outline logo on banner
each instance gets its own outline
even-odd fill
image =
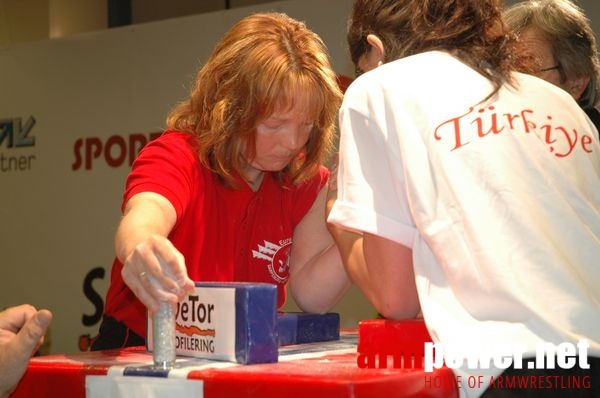
[[[104,164],[114,168],[120,167],[125,164],[131,166],[140,150],[149,142],[160,136],[163,132],[152,132],[147,135],[141,134],[131,134],[127,136],[113,135],[105,139],[97,137],[78,138],[73,145],[74,160],[71,166],[72,171],[77,171],[83,169],[88,170],[92,170],[97,163]]]
[[[97,324],[101,321],[104,308],[104,303],[102,295],[93,287],[93,282],[97,280],[103,280],[105,275],[105,271],[103,267],[95,267],[88,272],[85,277],[83,283],[83,292],[86,297],[94,309],[94,313],[90,315],[88,314],[83,314],[81,318],[81,324],[86,327],[91,327]],[[88,351],[94,339],[90,334],[81,334],[78,339],[78,346],[80,351]]]
[[[0,119],[0,148],[4,147],[11,151],[11,153],[0,151],[0,172],[5,173],[19,171],[28,171],[32,169],[36,156],[33,154],[22,153],[19,149],[35,147],[35,136],[32,135],[32,130],[36,123],[36,119],[31,115],[26,121],[19,117],[4,119]]]

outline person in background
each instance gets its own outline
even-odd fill
[[[31,357],[43,343],[44,337],[52,320],[52,313],[46,309],[38,310],[28,304],[23,304],[16,306],[10,307],[0,312],[0,398],[8,397],[18,384],[26,370]]]
[[[514,36],[508,32],[502,20],[502,6],[500,0],[355,0],[349,22],[348,41],[352,60],[363,73],[347,88],[339,114],[340,140],[337,191],[331,192],[329,224],[350,277],[384,318],[412,319],[421,311],[432,340],[454,353],[461,396],[565,396],[565,389],[554,381],[578,378],[581,388],[568,389],[568,396],[600,396],[600,266],[600,167],[599,133],[569,93],[532,75],[516,72],[527,66],[527,57],[518,57]],[[528,369],[538,343],[578,345],[584,339],[589,357],[570,369]],[[511,363],[485,362],[486,351],[518,346],[522,350],[523,366],[519,367],[518,352]],[[528,390],[492,383],[499,375],[523,377],[534,384],[541,377],[545,386]],[[477,364],[465,358],[476,354]]]
[[[534,74],[541,78],[562,88],[571,94],[600,131],[600,113],[597,108],[600,102],[600,63],[595,35],[585,14],[576,4],[568,0],[532,0],[517,3],[506,9],[503,16],[505,23],[518,37],[520,50],[531,56],[532,60],[535,64]]]
[[[302,23],[280,13],[260,13],[243,18],[225,34],[206,63],[199,71],[189,97],[169,113],[166,133],[144,147],[133,165],[127,180],[123,204],[124,214],[116,234],[116,254],[102,323],[92,350],[145,344],[147,309],[155,312],[161,300],[176,303],[194,287],[194,281],[229,281],[268,282],[278,286],[278,307],[284,304],[288,279],[291,294],[300,308],[308,312],[325,312],[338,302],[350,286],[337,248],[326,227],[325,208],[329,171],[323,166],[333,146],[337,114],[342,96],[323,41]]]

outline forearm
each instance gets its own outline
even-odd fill
[[[166,199],[156,194],[148,193],[141,193],[131,198],[127,204],[123,217],[119,225],[115,238],[115,250],[117,258],[124,263],[129,256],[139,244],[147,241],[154,236],[167,237],[171,229],[175,219],[174,210],[169,208],[170,204],[166,203]]]
[[[323,188],[312,207],[303,220],[296,227],[293,240],[290,267],[290,291],[299,307],[306,312],[322,313],[330,310],[342,297],[349,289],[351,283],[345,271],[340,254],[327,228],[325,220],[325,209],[327,194],[327,188]]]
[[[330,223],[329,229],[338,248],[342,261],[345,270],[352,283],[356,285],[371,303],[374,303],[373,289],[366,262],[364,260],[362,235],[358,233],[349,231],[334,225]]]
[[[379,311],[384,317],[392,319],[400,319],[415,318],[420,311],[420,305],[417,290],[412,258],[412,250],[395,242],[370,234],[365,234],[363,244],[364,256],[377,291],[381,292],[377,306]]]
[[[115,249],[116,255],[120,261],[124,263],[129,256],[139,244],[148,240],[157,235],[166,237],[164,229],[157,225],[136,217],[132,214],[124,216],[115,235]]]
[[[134,196],[129,200],[115,238],[115,247],[117,256],[123,263],[121,275],[125,283],[144,304],[152,311],[158,310],[160,300],[175,303],[193,288],[194,284],[189,278],[183,256],[168,239],[168,235],[174,225],[176,218],[175,210],[167,199],[159,195],[150,193],[141,193]]]
[[[419,311],[419,306],[415,282],[410,249],[390,252],[385,245],[390,244],[396,248],[400,246],[368,234],[362,235],[358,233],[346,230],[338,226],[330,224],[329,229],[339,249],[346,271],[350,278],[359,288],[380,314],[387,318],[394,319],[401,319],[414,318]]]
[[[290,291],[295,301],[299,308],[306,312],[323,313],[328,311],[339,302],[351,286],[351,282],[346,274],[339,252],[335,244],[332,243],[322,252],[301,268],[298,272],[291,272],[290,279]]]

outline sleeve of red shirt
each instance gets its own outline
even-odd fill
[[[190,134],[179,132],[165,132],[161,136],[147,144],[140,152],[133,164],[132,169],[127,179],[122,208],[123,209],[130,198],[139,192],[155,192],[167,198],[174,206],[179,219],[190,200],[192,181],[198,177],[199,170],[197,156],[195,150],[195,138]]]

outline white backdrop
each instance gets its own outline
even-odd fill
[[[346,51],[345,31],[351,0],[299,0],[272,3],[108,30],[61,39],[25,43],[0,49],[0,308],[25,302],[51,309],[55,316],[51,331],[50,352],[75,352],[87,345],[87,336],[94,336],[97,331],[113,258],[113,236],[119,220],[123,184],[132,159],[144,143],[163,129],[166,115],[171,106],[184,97],[199,65],[204,61],[221,35],[240,18],[254,11],[280,10],[303,21],[323,38],[329,47],[336,73],[350,75],[353,69]],[[343,326],[354,326],[359,319],[374,315],[373,311],[355,289],[336,310],[341,313]],[[291,302],[286,308],[295,309]]]

